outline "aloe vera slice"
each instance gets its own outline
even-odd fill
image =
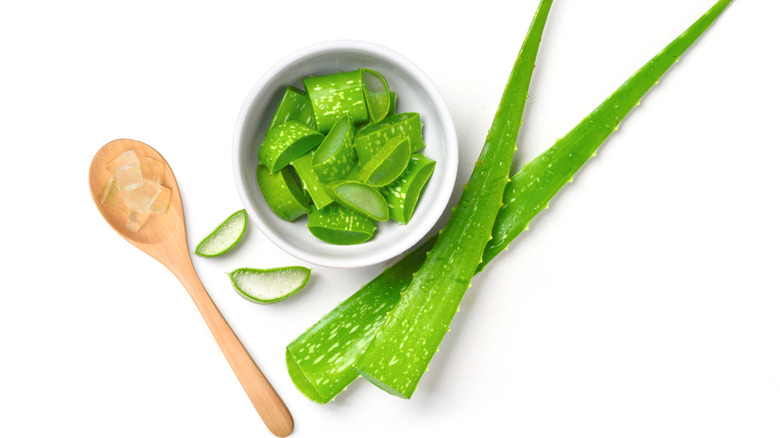
[[[360,71],[362,76],[364,97],[366,102],[369,116],[371,122],[375,123],[381,120],[388,115],[390,104],[390,98],[388,85],[384,77],[375,71],[370,69],[361,68]]]
[[[435,161],[420,153],[414,153],[410,158],[408,167],[404,171],[398,178],[389,185],[379,188],[380,193],[384,196],[388,204],[390,219],[402,224],[408,224],[413,214],[421,194],[424,188],[431,176],[435,167]]]
[[[399,177],[404,171],[408,165],[411,154],[410,142],[408,136],[397,136],[387,141],[383,147],[369,160],[364,164],[357,176],[359,180],[373,187],[381,187],[389,184]]]
[[[365,242],[371,238],[376,228],[374,221],[360,214],[339,205],[334,204],[330,204],[321,209],[315,209],[308,216],[308,228],[312,235],[325,242],[340,245],[351,245]]]
[[[303,91],[293,87],[286,87],[285,91],[265,134],[279,125],[290,120],[296,120],[316,130],[313,110],[309,98],[305,95]]]
[[[294,160],[291,164],[297,175],[305,191],[311,198],[316,208],[320,209],[333,202],[332,198],[327,192],[326,185],[319,180],[313,169],[312,163],[314,155],[310,152]]]
[[[270,131],[261,144],[258,153],[259,162],[268,168],[273,172],[277,172],[286,166],[292,161],[312,149],[319,145],[324,138],[323,134],[295,120],[291,120],[281,124]]]
[[[343,369],[343,364],[353,362],[362,354],[361,349],[355,349],[354,344],[364,345],[372,339],[374,332],[366,331],[361,341],[353,341],[350,345],[331,348],[333,344],[329,342],[321,343],[309,352],[314,355],[324,354],[322,369],[316,369],[306,362],[302,362],[297,356],[290,355],[288,346],[288,370],[293,362],[300,364],[303,371],[290,369],[290,374],[297,387],[305,394],[304,387],[316,388],[322,399],[311,398],[319,403],[326,403],[345,388],[357,376],[351,370]],[[418,248],[406,256],[402,261],[385,271],[346,300],[344,304],[350,303],[359,298],[364,303],[372,303],[375,308],[380,307],[384,310],[398,302],[401,291],[405,289],[411,280],[412,273],[419,269],[430,246]],[[334,327],[353,327],[363,323],[362,315],[371,313],[373,309],[361,305],[361,312],[345,311],[339,306],[328,314],[317,324],[302,334],[289,346],[306,345],[311,341],[319,339]],[[690,47],[732,0],[721,0],[709,11],[654,59],[670,56],[677,58]],[[527,203],[524,197],[508,198],[506,210],[529,208],[530,216],[522,220],[527,224],[540,210],[532,208],[536,202],[531,198]],[[637,86],[647,91],[656,81],[638,72],[620,88],[629,89]],[[322,388],[318,387],[318,381],[301,381],[309,370],[316,370],[319,376],[329,376],[330,383]],[[507,187],[516,184],[520,186],[528,185],[531,180],[530,174],[522,171],[513,176]],[[398,273],[400,280],[394,281],[384,274],[398,267],[406,259],[415,261],[404,266],[405,271]],[[515,220],[515,216],[503,214],[503,209],[497,216],[494,229],[498,229],[504,223]],[[605,123],[611,123],[615,127],[621,122],[621,118],[601,121]],[[650,62],[641,68],[639,72],[654,69],[654,63]],[[666,63],[662,63],[660,70],[656,70],[656,74],[662,75],[668,67]],[[608,107],[615,104],[610,98],[598,107]],[[509,234],[506,245],[518,235]],[[327,364],[338,362],[340,366],[327,368]],[[516,227],[520,234],[527,227]],[[587,137],[588,129],[582,132]]]
[[[355,181],[336,181],[327,186],[328,190],[331,195],[339,204],[367,217],[377,221],[386,221],[389,217],[388,205],[382,194],[376,189],[368,185]]]
[[[198,255],[205,257],[214,257],[225,253],[234,247],[241,239],[245,233],[247,222],[247,215],[245,210],[239,210],[231,215],[217,227],[205,238],[198,244],[194,252]]]
[[[275,303],[291,296],[303,288],[310,278],[311,270],[301,266],[291,266],[270,269],[238,268],[228,274],[234,289],[244,298],[252,302],[263,304]]]
[[[306,214],[310,211],[309,205],[309,201],[302,192],[297,183],[289,168],[286,167],[275,173],[271,173],[265,166],[259,165],[257,171],[256,176],[262,194],[271,210],[279,217],[287,221],[293,221],[299,217]]]
[[[352,168],[355,162],[355,153],[352,144],[354,136],[354,127],[352,123],[350,114],[346,114],[334,125],[323,141],[313,154],[312,163],[312,169],[320,181],[326,183],[344,178]]]
[[[409,137],[411,152],[417,152],[425,146],[422,135],[422,126],[419,113],[401,113],[386,117],[377,123],[367,125],[357,132],[354,141],[354,146],[360,163],[363,164],[367,162],[374,156],[376,152],[382,148],[387,141],[400,135],[405,135]]]
[[[354,123],[361,123],[369,120],[368,112],[363,93],[363,85],[362,76],[359,70],[341,72],[328,75],[305,78],[303,82],[312,105],[317,127],[320,132],[328,132],[338,120],[345,114],[350,114]]]

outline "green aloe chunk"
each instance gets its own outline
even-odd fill
[[[379,189],[388,203],[390,219],[402,224],[408,224],[414,212],[418,201],[425,186],[429,180],[433,172],[435,165],[435,161],[420,153],[416,153],[411,155],[408,166],[400,176],[390,184]]]
[[[323,141],[313,154],[312,165],[313,171],[321,182],[326,183],[344,178],[355,164],[355,153],[352,144],[354,136],[354,127],[352,123],[350,114],[346,114],[338,121],[328,133]]]
[[[371,341],[377,322],[364,332],[364,338],[357,337],[348,345],[342,345],[332,348],[334,342],[338,342],[341,336],[335,337],[329,342],[318,342],[328,336],[333,327],[350,327],[359,326],[371,318],[361,318],[380,306],[383,313],[399,300],[401,291],[405,289],[411,280],[411,276],[421,265],[432,241],[427,246],[418,248],[359,290],[342,304],[355,303],[374,303],[372,308],[361,304],[359,313],[340,306],[332,311],[288,346],[288,366],[292,380],[302,392],[318,403],[326,403],[345,388],[356,377],[357,372],[343,366],[348,363],[354,363],[362,353],[362,347],[355,349],[355,345],[364,345]],[[669,64],[664,61],[658,69],[653,62],[669,57],[676,59],[690,47],[732,0],[721,0],[709,11],[677,39],[627,81],[621,88],[626,90],[637,87],[645,94],[656,81],[639,72],[655,70],[658,77],[665,72]],[[523,197],[505,198],[508,204],[497,216],[494,229],[498,229],[508,222],[515,220],[515,216],[504,214],[504,210],[526,211],[524,222],[528,223],[539,210],[534,207],[537,201]],[[314,357],[324,356],[319,362],[319,368],[290,354],[290,348],[306,344]],[[531,174],[522,171],[513,176],[506,190],[515,185],[520,188],[533,180]],[[308,371],[315,371],[317,376],[328,376],[329,383],[320,387],[317,380],[308,380]],[[614,95],[598,106],[599,108],[613,106],[618,103],[613,100]],[[622,118],[601,121],[617,126]],[[414,261],[405,265],[397,271],[404,259]],[[392,278],[386,274],[393,270],[396,275]],[[508,241],[518,236],[509,234]],[[310,395],[316,389],[317,398]],[[589,129],[581,132],[587,136]],[[519,227],[519,233],[527,228]],[[338,362],[339,367],[329,365]]]
[[[354,123],[361,123],[369,120],[368,111],[364,97],[362,75],[359,70],[341,72],[328,75],[305,78],[303,82],[312,105],[317,127],[320,132],[328,132],[338,120],[345,114],[350,114]]]
[[[408,285],[414,273],[424,261],[426,252],[433,246],[433,240],[429,240],[416,250],[406,255],[400,260],[339,305],[286,347],[286,363],[293,382],[304,395],[318,403],[327,403],[346,388],[358,375],[357,370],[352,366],[372,339],[375,331],[384,324],[388,311],[393,308],[400,298],[399,291]]]
[[[397,103],[397,95],[395,92],[391,91],[389,93],[390,99],[389,97],[390,103],[387,116],[393,115],[396,113]]]
[[[307,283],[311,274],[311,269],[299,266],[292,266],[267,269],[239,268],[228,274],[234,289],[241,296],[249,301],[262,304],[274,303],[288,298],[303,288]]]
[[[328,243],[343,245],[351,245],[365,242],[371,238],[376,228],[374,221],[362,215],[342,206],[334,204],[330,204],[321,209],[315,209],[308,216],[308,230],[317,238]]]
[[[354,146],[360,163],[363,164],[370,160],[384,145],[389,140],[400,135],[405,135],[409,137],[411,152],[417,152],[425,146],[422,135],[422,126],[419,113],[401,113],[386,117],[378,123],[370,124],[364,127],[357,132],[354,140]]]
[[[294,87],[287,87],[277,108],[266,132],[266,134],[272,129],[281,124],[289,120],[296,120],[316,130],[313,110],[309,99],[304,92]]]
[[[216,228],[205,238],[199,243],[194,252],[198,255],[205,257],[214,257],[226,253],[238,243],[245,233],[247,222],[247,215],[245,210],[239,210],[231,215]]]
[[[390,100],[389,89],[385,78],[374,70],[361,68],[360,71],[362,76],[364,96],[367,106],[370,122],[375,123],[381,120],[388,115],[390,104]]]
[[[273,172],[277,172],[289,164],[294,160],[320,144],[324,137],[324,135],[300,122],[294,120],[290,120],[279,125],[269,132],[261,144],[258,153],[259,162],[268,168]]]
[[[374,187],[380,187],[388,185],[400,176],[408,166],[411,155],[411,150],[408,136],[397,136],[387,141],[383,147],[369,160],[364,164],[357,176],[358,180]]]
[[[389,217],[388,205],[382,194],[376,189],[363,183],[355,181],[336,181],[327,186],[328,192],[339,204],[367,217],[377,221],[386,221]]]
[[[268,205],[277,216],[287,221],[292,221],[310,212],[309,201],[301,190],[296,181],[289,168],[286,167],[275,173],[271,173],[265,166],[260,165],[257,169],[257,179],[259,187]]]
[[[291,164],[305,191],[311,198],[316,208],[320,209],[333,202],[332,198],[327,192],[325,184],[319,180],[313,169],[312,163],[313,159],[313,153],[309,152],[294,160]]]

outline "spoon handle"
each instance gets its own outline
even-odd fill
[[[293,419],[288,409],[275,390],[255,363],[218,309],[201,283],[189,259],[188,263],[184,263],[177,269],[172,269],[189,293],[203,317],[235,374],[264,423],[273,434],[280,437],[285,437],[291,434],[293,430]]]

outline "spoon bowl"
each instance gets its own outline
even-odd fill
[[[238,379],[264,423],[274,435],[282,437],[290,435],[293,429],[293,420],[286,406],[255,363],[213,302],[200,281],[193,267],[187,243],[185,223],[180,193],[173,173],[168,163],[155,149],[139,141],[127,139],[120,139],[108,143],[97,152],[92,161],[89,172],[89,185],[93,201],[104,218],[119,235],[166,266],[182,283],[195,303]],[[163,185],[171,190],[170,207],[165,213],[151,215],[138,232],[125,227],[127,216],[100,203],[102,189],[112,176],[105,167],[124,151],[132,150],[140,157],[146,156],[162,162],[164,166]]]

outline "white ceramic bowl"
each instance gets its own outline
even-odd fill
[[[234,170],[238,191],[250,219],[268,238],[285,251],[303,260],[317,265],[341,268],[367,266],[383,262],[409,249],[426,236],[446,208],[454,186],[458,162],[458,148],[454,124],[442,97],[432,82],[419,68],[397,53],[381,46],[361,41],[333,41],[310,46],[292,54],[274,66],[253,88],[241,109],[234,135],[233,156]],[[362,244],[345,246],[326,243],[319,240],[309,233],[305,216],[292,223],[278,218],[270,209],[260,192],[256,179],[257,157],[259,145],[286,86],[295,86],[303,90],[302,81],[304,77],[354,70],[361,67],[373,69],[381,73],[398,96],[398,112],[419,112],[423,125],[423,136],[427,146],[421,151],[436,161],[436,167],[419,201],[415,212],[409,224],[404,226],[391,221],[380,222],[372,239]]]

